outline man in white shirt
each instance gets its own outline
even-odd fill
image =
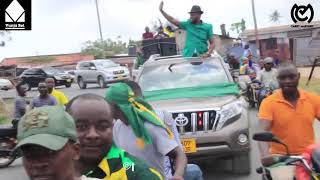
[[[277,71],[274,67],[273,69],[273,58],[269,57],[268,57],[264,59],[264,69],[258,73],[257,80],[261,82],[265,87],[269,87],[273,90],[274,90],[279,88],[277,77]]]

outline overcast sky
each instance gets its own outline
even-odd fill
[[[88,40],[95,40],[99,38],[99,35],[95,5],[95,0],[32,0],[32,31],[11,32],[12,41],[7,42],[6,47],[0,47],[0,61],[6,57],[12,57],[42,55],[80,52],[84,42]],[[160,18],[164,21],[158,9],[160,0],[98,0],[100,7],[100,12],[103,35],[104,39],[111,38],[115,38],[120,35],[125,42],[130,38],[135,40],[139,40],[146,25],[151,25],[151,22]],[[215,34],[220,34],[220,24],[225,23],[228,31],[230,31],[230,24],[240,21],[242,18],[246,20],[247,28],[249,29],[253,28],[253,22],[251,6],[251,0],[164,0],[164,10],[169,14],[181,20],[187,20],[189,11],[192,5],[197,4],[201,6],[204,12],[202,19],[206,22],[213,24]],[[299,5],[311,3],[315,11],[315,15],[314,20],[320,20],[320,0],[255,0],[258,26],[263,27],[275,25],[291,24],[290,10],[295,3]],[[271,22],[269,16],[275,10],[279,10],[281,17],[280,22],[275,24]],[[233,35],[236,34],[229,32]]]

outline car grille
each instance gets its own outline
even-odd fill
[[[118,74],[123,74],[124,72],[124,70],[121,70],[117,71],[113,71],[113,74],[117,75]]]
[[[218,123],[218,118],[217,114],[215,110],[211,110],[207,111],[204,111],[186,112],[172,113],[174,119],[176,123],[179,133],[184,133],[202,131],[216,130]]]

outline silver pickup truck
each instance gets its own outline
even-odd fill
[[[232,171],[235,173],[243,173],[245,174],[250,172],[250,157],[248,106],[244,99],[239,95],[239,91],[229,71],[227,66],[219,55],[216,54],[205,60],[198,58],[190,58],[186,59],[180,56],[164,57],[158,57],[152,56],[142,67],[136,80],[139,84],[144,92],[145,97],[156,110],[161,110],[171,112],[179,133],[184,150],[188,157],[189,161],[196,161],[213,158],[232,159]]]
[[[99,60],[86,61],[82,61],[77,64],[75,73],[75,77],[80,88],[81,89],[85,89],[87,86],[87,84],[98,84],[101,88],[105,88],[108,83],[109,83],[128,80],[130,77],[129,71],[127,67],[119,66],[121,65],[117,64],[110,60],[104,59],[97,59]]]

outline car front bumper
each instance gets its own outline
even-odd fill
[[[241,153],[245,153],[250,151],[250,143],[248,114],[242,114],[240,118],[234,122],[225,127],[220,130],[214,132],[212,131],[204,132],[200,131],[192,134],[192,133],[181,135],[181,139],[196,139],[197,152],[193,153],[187,153],[188,158],[190,161],[197,160],[212,158],[225,157],[231,157],[234,155]],[[240,143],[238,139],[240,135],[246,135],[247,139],[247,143]]]
[[[8,90],[13,88],[13,85],[6,84],[2,84],[1,86],[0,84],[0,90]]]
[[[105,77],[105,82],[108,83],[116,82],[128,80],[130,79],[130,76],[128,75],[121,75],[117,76],[109,76]]]
[[[73,83],[73,79],[69,78],[71,79],[68,79],[56,80],[56,86],[60,86],[69,84]]]

